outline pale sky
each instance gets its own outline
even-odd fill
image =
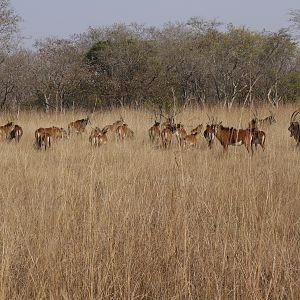
[[[99,0],[11,0],[11,4],[15,10],[23,19],[21,26],[22,33],[27,39],[24,44],[29,48],[36,39],[49,36],[62,37],[67,37],[72,34],[86,31],[89,26],[95,27],[103,25],[109,25],[122,22],[127,23],[135,22],[140,23],[159,26],[169,21],[186,21],[191,17],[199,16],[208,19],[215,19],[227,23],[232,23],[235,25],[244,25],[251,29],[275,31],[279,29],[290,25],[288,21],[289,17],[288,13],[290,9],[300,9],[300,0],[250,0],[246,1],[242,0],[211,0],[207,1],[197,0],[185,0],[185,1],[173,0]]]

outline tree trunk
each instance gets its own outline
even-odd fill
[[[49,94],[48,98],[46,94],[44,94],[45,106],[45,113],[49,113],[49,109],[50,103],[49,102],[50,98],[50,94]]]

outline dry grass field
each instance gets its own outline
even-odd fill
[[[135,139],[122,143],[111,141],[102,148],[92,148],[86,136],[54,143],[48,151],[37,151],[33,146],[35,128],[56,125],[65,127],[69,122],[87,116],[83,113],[60,115],[46,115],[35,113],[21,113],[18,122],[24,129],[24,135],[19,144],[2,142],[0,149],[1,160],[0,201],[0,299],[300,299],[300,151],[287,131],[290,116],[296,106],[286,106],[276,111],[277,123],[267,131],[265,153],[260,148],[251,158],[244,146],[231,147],[226,155],[217,140],[213,149],[209,150],[202,134],[198,149],[179,150],[175,138],[170,150],[157,149],[149,144],[147,129],[154,123],[149,112],[128,110],[96,113],[91,116],[92,126],[103,126],[117,120],[121,114],[135,133]],[[233,109],[230,113],[217,108],[212,112],[227,126],[245,126],[252,115],[249,110]],[[179,115],[178,120],[187,125],[189,129],[207,121],[206,110],[188,110]],[[259,109],[261,116],[268,115],[268,108]],[[1,124],[6,124],[7,116],[0,115]]]

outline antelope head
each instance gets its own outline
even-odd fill
[[[300,110],[295,110],[297,111],[294,111],[291,117],[290,121],[290,125],[288,129],[290,131],[291,135],[292,136],[293,136],[295,131],[298,126],[299,128],[299,124],[296,120],[296,116],[299,114]]]

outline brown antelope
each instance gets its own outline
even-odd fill
[[[122,115],[119,120],[115,121],[113,124],[107,125],[101,130],[107,130],[107,133],[113,133],[116,139],[118,138],[117,133],[117,129],[118,127],[123,125],[124,123],[125,125],[124,119],[123,121]]]
[[[162,145],[165,149],[169,148],[171,144],[172,136],[176,129],[174,126],[168,125],[166,127],[162,129],[161,133]]]
[[[35,131],[35,137],[36,145],[38,145],[39,147],[40,142],[44,140],[45,142],[49,140],[49,148],[50,146],[50,139],[60,140],[61,139],[68,138],[68,136],[67,132],[63,128],[59,128],[54,126],[47,128],[40,128]],[[39,138],[42,136],[44,136],[43,140]]]
[[[66,130],[65,130],[62,128],[57,127],[53,126],[52,127],[46,128],[44,128],[44,131],[48,132],[50,134],[51,138],[55,139],[56,140],[64,139],[68,138],[68,134],[67,134]]]
[[[106,130],[107,128],[107,131],[115,132],[118,127],[124,125],[122,124],[126,124],[125,123],[122,117],[120,117],[120,119],[115,122],[114,123],[110,125],[106,125],[103,129],[103,130],[105,129]]]
[[[162,106],[159,107],[160,111],[160,119],[163,118],[165,119],[165,121],[161,123],[161,130],[170,126],[175,130],[175,117],[181,112],[176,112],[175,110],[175,106],[173,109],[173,114],[168,114],[167,116],[163,114],[162,110]]]
[[[23,129],[19,125],[15,125],[13,129],[10,133],[9,139],[11,140],[15,139],[16,142],[19,142],[23,134]]]
[[[62,128],[60,128],[53,126],[54,127],[47,128],[52,138],[57,140],[61,139],[65,139],[68,138],[68,134],[66,130]]]
[[[204,137],[207,141],[208,143],[208,147],[211,149],[212,148],[215,137],[215,135],[213,131],[213,129],[211,125],[207,124],[206,128],[204,132]]]
[[[175,120],[173,116],[168,116],[170,117],[163,117],[167,120],[162,123],[161,124],[161,129],[163,129],[167,127],[172,126],[172,127],[175,126]]]
[[[174,90],[172,89],[174,101],[173,114],[169,114],[165,116],[162,111],[162,106],[159,107],[160,111],[160,119],[162,116],[165,120],[161,125],[161,133],[162,145],[165,149],[170,147],[172,139],[173,133],[177,132],[176,136],[178,141],[179,141],[179,145],[182,145],[182,138],[185,136],[186,132],[182,124],[175,124],[175,117],[181,112],[176,112],[175,107],[175,97]]]
[[[134,136],[134,132],[129,128],[127,124],[124,123],[124,124],[118,127],[117,126],[116,132],[117,140],[122,141],[127,138],[133,138]]]
[[[83,134],[81,133],[86,133],[86,128],[87,124],[91,124],[89,117],[86,117],[88,118],[78,120],[70,123],[68,125],[68,135],[69,137],[72,133]]]
[[[270,115],[263,119],[259,119],[257,116],[257,113],[254,114],[254,118],[249,122],[249,126],[247,126],[251,129],[260,129],[267,128],[273,124],[274,123],[276,123],[275,114],[271,111],[270,110]]]
[[[2,140],[6,139],[10,139],[10,134],[12,130],[13,130],[15,126],[13,122],[10,122],[5,125],[1,126],[0,127],[0,139]]]
[[[39,144],[41,140],[40,137],[46,133],[50,136],[51,135],[50,132],[52,129],[53,128],[38,128],[35,132],[35,139],[36,145],[40,145]]]
[[[42,149],[42,147],[44,147],[45,151],[47,147],[51,147],[52,129],[54,128],[50,127],[52,128],[40,128],[35,131],[35,145],[36,145],[38,149]]]
[[[295,110],[297,111],[294,111],[291,117],[290,121],[290,125],[288,129],[290,132],[290,136],[294,138],[297,144],[296,145],[296,146],[300,146],[300,123],[296,121],[296,116],[299,114],[300,110]]]
[[[106,127],[101,130],[99,127],[96,127],[91,133],[90,138],[89,136],[89,140],[91,144],[91,145],[95,146],[99,146],[104,145],[106,144],[108,139],[107,140],[107,135],[106,135],[108,130]]]
[[[209,130],[212,134],[212,138],[213,140],[214,136],[217,138],[223,147],[225,152],[226,150],[227,152],[229,144],[230,145],[237,146],[241,145],[245,145],[246,148],[249,153],[251,152],[253,154],[252,142],[253,136],[251,130],[248,129],[244,130],[243,129],[237,130],[239,129],[225,127],[220,124],[223,122],[218,122],[220,123],[209,125],[211,130]]]
[[[90,138],[92,138],[92,137],[97,135],[97,134],[101,132],[101,129],[98,127],[94,127],[96,128],[93,128],[90,134]]]
[[[185,136],[184,139],[184,145],[187,146],[191,146],[195,147],[197,145],[198,141],[198,137],[202,130],[203,126],[201,123],[200,125],[199,125],[191,131],[191,134]]]
[[[155,121],[154,125],[148,130],[149,138],[150,138],[150,142],[154,143],[158,143],[160,136],[160,122]]]
[[[41,148],[44,147],[44,150],[46,150],[48,146],[50,149],[51,145],[51,134],[50,136],[49,132],[43,132],[38,136],[37,145],[39,149],[43,149]]]
[[[187,133],[184,127],[181,123],[177,123],[179,124],[176,124],[176,128],[175,133],[178,143],[179,147],[182,147],[184,143],[184,139],[186,138],[187,134]]]

